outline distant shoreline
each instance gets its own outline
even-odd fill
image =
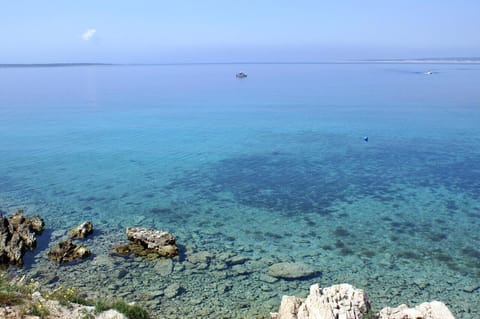
[[[74,67],[95,66],[111,66],[116,64],[102,63],[34,63],[30,64],[26,63],[16,63],[14,64],[0,64],[0,68],[22,68],[43,67]]]
[[[291,62],[284,61],[264,62],[254,62],[250,61],[238,62],[187,62],[157,63],[30,63],[0,64],[0,68],[24,68],[77,67],[106,66],[184,66],[217,65],[304,65],[337,64],[480,64],[480,58],[426,58],[424,59],[370,59],[323,61]]]
[[[480,58],[426,58],[422,59],[378,59],[356,60],[351,60],[356,62],[365,63],[392,63],[415,64],[480,64]]]

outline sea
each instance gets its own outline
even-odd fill
[[[318,283],[323,287],[346,282],[366,291],[374,311],[403,304],[414,305],[431,300],[443,301],[457,318],[480,318],[480,65],[456,63],[275,63],[267,64],[92,65],[0,67],[0,209],[6,216],[22,208],[26,215],[41,215],[47,228],[38,238],[37,248],[26,254],[24,267],[9,267],[9,275],[30,277],[47,290],[62,286],[74,287],[91,298],[118,298],[144,306],[156,318],[265,318],[278,309],[283,295],[307,296],[310,285]],[[112,246],[127,242],[125,228],[135,226],[168,231],[175,236],[181,253],[173,259],[152,259],[112,254]],[[87,260],[58,265],[45,255],[73,227],[87,220],[94,224],[94,234],[81,242],[93,251]],[[316,271],[300,278],[275,277],[270,267],[283,262],[306,265]],[[242,70],[249,76],[240,80],[234,75]]]

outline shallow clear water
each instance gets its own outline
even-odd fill
[[[11,213],[19,208],[45,217],[48,228],[34,253],[28,255],[24,272],[47,285],[70,284],[99,295],[112,295],[140,302],[163,317],[243,317],[264,316],[278,308],[282,294],[307,295],[309,285],[318,281],[323,287],[345,281],[367,290],[375,309],[406,303],[414,304],[435,299],[444,301],[460,319],[479,317],[480,277],[480,139],[480,65],[320,64],[316,65],[238,65],[114,66],[47,68],[0,68],[0,210]],[[173,270],[158,275],[162,262],[112,256],[108,252],[114,243],[125,241],[124,228],[135,225],[172,231],[181,246],[182,255],[173,260]],[[72,227],[89,218],[96,228],[95,236],[85,241],[95,255],[85,262],[60,267],[47,260],[44,253]],[[317,276],[303,280],[275,281],[265,275],[270,264],[283,261],[304,262],[320,270]],[[174,282],[182,287],[172,299],[162,292]],[[196,252],[209,252],[206,262],[190,262]],[[233,75],[241,69],[249,73],[248,79],[239,80]],[[243,257],[231,263],[232,256]],[[422,74],[433,69],[433,75]]]

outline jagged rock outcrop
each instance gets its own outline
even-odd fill
[[[371,309],[364,290],[357,289],[348,284],[344,284],[334,285],[330,287],[322,288],[317,284],[310,286],[310,293],[305,300],[296,297],[284,296],[278,313],[270,313],[271,319],[361,319],[367,315]]]
[[[65,240],[67,241],[62,241],[56,246],[50,250],[47,254],[48,258],[57,262],[62,263],[69,262],[74,260],[87,258],[91,254],[91,250],[82,244],[78,245],[71,242],[71,240]]]
[[[71,238],[80,238],[82,239],[93,233],[93,225],[90,221],[86,221],[70,230],[67,235]]]
[[[34,249],[36,246],[37,240],[36,235],[40,234],[43,230],[45,225],[44,221],[39,216],[27,217],[24,216],[23,210],[19,210],[14,214],[8,218],[7,218],[0,214],[0,265],[6,265],[11,264],[21,266],[23,265],[23,257],[26,251]]]
[[[454,319],[453,315],[445,304],[441,302],[437,301],[433,301],[420,304],[414,308],[409,308],[407,305],[403,304],[395,308],[385,307],[387,308],[382,309],[378,315],[378,319]]]
[[[422,303],[414,308],[410,308],[406,305],[401,305],[395,308],[386,307],[376,314],[371,313],[369,302],[364,291],[347,284],[334,285],[326,288],[321,288],[318,284],[310,286],[310,293],[306,299],[299,298],[294,296],[283,296],[280,307],[278,312],[269,314],[271,319],[360,319],[364,318],[387,319],[455,319],[453,315],[444,303],[437,301]]]
[[[168,232],[156,230],[137,227],[126,228],[127,239],[131,242],[127,244],[118,245],[113,247],[112,252],[118,254],[126,255],[133,253],[139,256],[145,256],[153,258],[158,257],[172,257],[178,255],[178,248],[176,245],[176,240],[174,236]]]

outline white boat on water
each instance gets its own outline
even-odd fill
[[[240,72],[236,74],[236,78],[246,78],[247,76],[248,75],[244,72]]]
[[[431,75],[435,72],[431,71],[428,71],[423,74],[427,75]]]

